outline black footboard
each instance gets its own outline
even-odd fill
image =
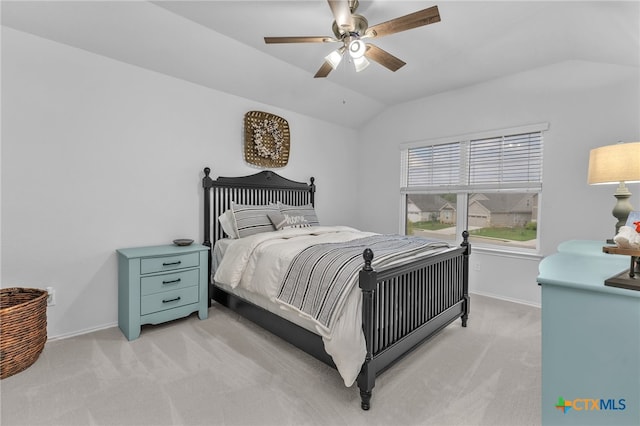
[[[458,318],[462,318],[462,327],[466,326],[469,309],[468,280],[468,256],[470,252],[468,241],[468,234],[465,230],[463,244],[460,248],[447,254],[380,271],[372,270],[371,263],[374,254],[368,248],[364,253],[365,264],[361,272],[359,285],[363,293],[363,327],[367,348],[367,356],[358,378],[358,384],[362,398],[361,407],[367,411],[370,407],[370,400],[375,381],[375,377],[412,350],[421,343]]]

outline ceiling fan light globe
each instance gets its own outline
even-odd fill
[[[350,56],[354,59],[362,58],[364,55],[366,51],[366,46],[364,42],[358,39],[354,40],[349,43],[349,52]]]
[[[370,60],[369,62],[365,57],[360,57],[358,58],[354,58],[353,60],[356,72],[358,72],[362,71],[367,68],[370,64]]]
[[[342,59],[342,52],[338,49],[334,51],[333,51],[328,55],[325,57],[325,61],[335,70],[339,65]]]

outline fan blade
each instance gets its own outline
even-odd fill
[[[314,78],[322,78],[327,77],[327,76],[333,69],[329,63],[325,62],[323,64],[314,76]]]
[[[438,22],[440,22],[440,17],[437,5],[429,8],[387,21],[373,26],[368,29],[366,33],[368,37],[380,37],[392,34],[422,26]]]
[[[378,47],[372,44],[367,44],[367,49],[365,55],[368,58],[379,63],[390,70],[394,72],[406,64],[406,63],[393,55]]]
[[[335,21],[339,28],[345,32],[353,31],[355,27],[351,14],[351,9],[350,11],[348,0],[327,0],[328,2],[335,20]]]
[[[332,37],[324,36],[301,36],[297,37],[264,37],[264,38],[266,44],[285,43],[316,43],[335,42],[340,41]]]

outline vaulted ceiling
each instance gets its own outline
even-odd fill
[[[351,127],[358,128],[389,106],[536,68],[577,60],[640,68],[640,2],[549,1],[407,1],[361,0],[357,12],[365,16],[371,26],[437,4],[442,22],[375,39],[375,44],[408,64],[394,73],[376,63],[356,74],[352,64],[344,62],[326,78],[312,78],[326,55],[338,46],[332,43],[265,44],[263,36],[331,36],[332,14],[326,0],[278,1],[91,1],[2,1],[2,25],[211,88]]]

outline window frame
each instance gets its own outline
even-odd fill
[[[539,255],[540,251],[541,222],[543,178],[544,134],[549,128],[549,122],[459,135],[441,138],[404,142],[399,145],[401,165],[400,170],[400,189],[399,193],[400,215],[399,232],[402,234],[406,233],[407,220],[407,195],[413,193],[422,194],[457,193],[456,240],[458,244],[462,241],[461,231],[468,228],[468,206],[469,196],[474,193],[491,193],[510,192],[514,193],[533,192],[538,194],[537,236],[535,249],[521,248],[485,243],[475,243],[474,248],[508,254]],[[516,185],[505,184],[501,185],[469,185],[469,149],[471,142],[485,139],[500,138],[529,133],[540,133],[541,140],[539,181],[537,185],[524,184]],[[409,186],[409,149],[418,148],[456,143],[460,145],[462,175],[467,179],[466,183],[459,182],[455,184],[439,186]]]

